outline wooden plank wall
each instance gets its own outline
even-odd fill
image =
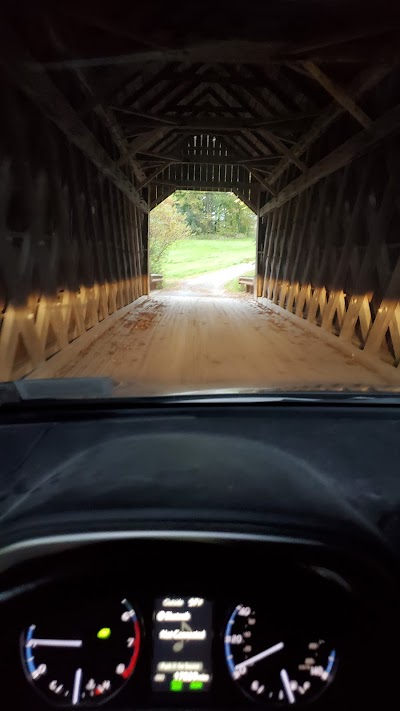
[[[398,198],[398,187],[400,179],[400,162],[399,141],[398,136],[389,138],[362,157],[324,178],[259,219],[259,231],[263,241],[259,248],[257,296],[266,298],[299,317],[317,325],[370,354],[398,368],[400,360],[400,204]],[[277,182],[278,193],[298,175],[293,166]],[[318,146],[312,156],[309,151],[305,161],[311,165],[318,156]],[[325,140],[324,152],[330,151]]]
[[[146,265],[147,243],[147,216],[76,147],[31,102],[8,83],[3,83],[2,90],[2,114],[0,118],[0,381],[22,377],[101,320],[148,292]],[[114,160],[119,157],[107,131],[94,113],[88,119],[91,131]],[[125,167],[127,177],[134,183],[131,167]]]

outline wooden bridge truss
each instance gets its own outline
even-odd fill
[[[233,7],[219,30],[206,21],[207,10],[218,20],[218,7],[207,2],[193,32],[186,7],[175,4],[161,28],[157,3],[145,12],[136,7],[118,17],[105,6],[82,3],[78,10],[62,2],[50,13],[39,4],[22,15],[10,10],[0,31],[2,111],[0,119],[0,380],[22,377],[101,320],[148,293],[148,213],[177,189],[233,191],[257,216],[257,268],[255,294],[332,333],[397,368],[400,358],[400,206],[397,189],[400,182],[399,22],[383,12],[380,23],[365,4],[363,17],[343,2],[316,18],[314,3],[303,0],[301,22],[291,3],[280,2],[272,30],[258,25],[265,17],[265,7],[255,12],[246,23]]]

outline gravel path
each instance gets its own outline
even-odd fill
[[[181,281],[172,288],[167,288],[160,291],[163,295],[190,296],[224,296],[226,293],[225,288],[225,284],[233,278],[245,275],[255,269],[254,261],[243,264],[235,265],[219,270],[206,273],[199,276],[189,277]]]

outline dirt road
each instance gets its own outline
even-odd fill
[[[225,284],[232,279],[246,274],[255,269],[255,263],[248,263],[235,265],[219,270],[192,277],[188,277],[172,288],[168,289],[163,289],[161,293],[166,294],[180,296],[223,296],[225,293]]]
[[[215,388],[259,387],[288,389],[292,387],[351,386],[358,384],[378,386],[384,384],[383,377],[357,362],[349,355],[345,355],[321,336],[307,331],[303,325],[291,322],[282,315],[251,300],[244,299],[164,296],[159,294],[122,310],[110,327],[103,322],[63,350],[35,372],[32,377],[110,376],[119,382],[132,382],[136,394],[151,394]]]

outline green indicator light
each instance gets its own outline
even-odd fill
[[[176,692],[182,691],[183,689],[183,682],[184,681],[172,679],[170,683],[170,690]]]
[[[205,684],[201,681],[192,681],[191,683],[190,681],[189,688],[191,690],[202,690],[204,685]]]
[[[111,635],[111,629],[108,627],[102,627],[97,633],[97,638],[100,639],[104,640],[109,638]]]

